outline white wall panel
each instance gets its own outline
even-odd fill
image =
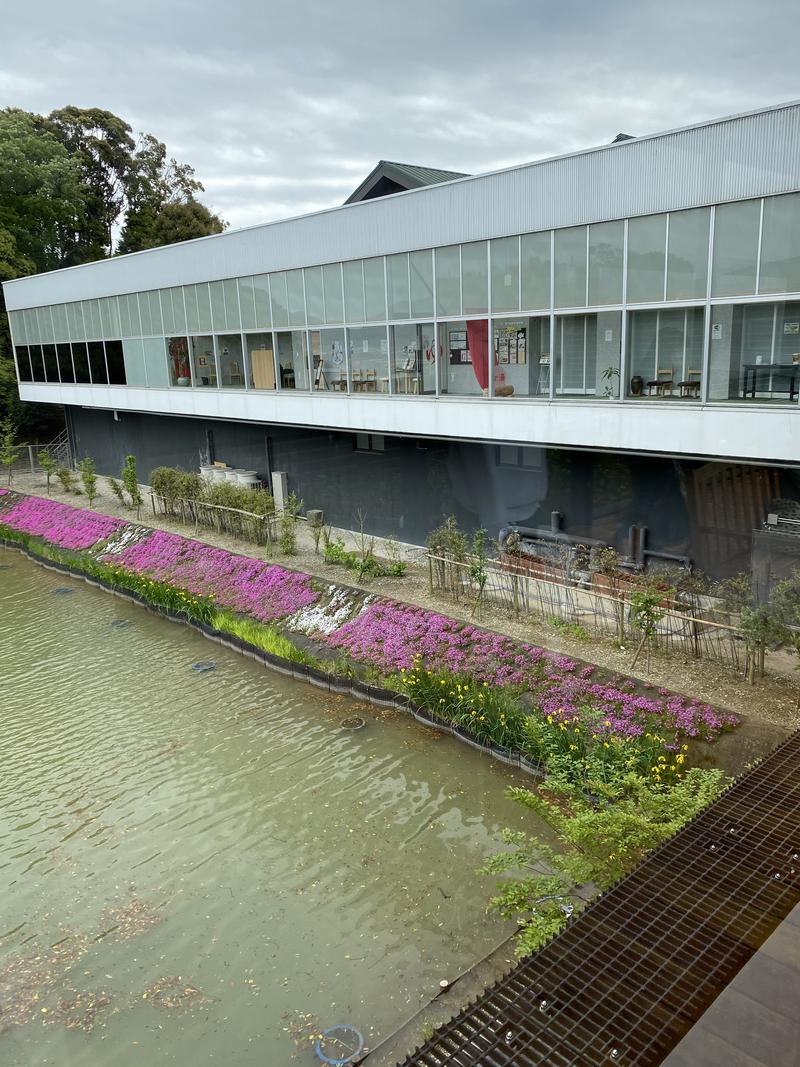
[[[550,403],[517,401],[489,402],[482,398],[451,397],[435,399],[303,393],[227,392],[205,389],[139,389],[135,387],[68,386],[20,383],[22,400],[90,407],[354,431],[368,431],[406,436],[497,441],[623,451],[797,464],[800,460],[800,429],[796,411],[744,407],[704,408],[701,415],[696,405],[682,407],[675,403],[616,403],[606,400]]]
[[[598,221],[800,189],[800,104],[795,103],[672,132],[654,135],[509,169],[277,222],[5,283],[6,302],[9,310],[303,266]]]

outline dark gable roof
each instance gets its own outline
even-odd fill
[[[463,173],[381,160],[373,170],[346,200],[345,205],[399,192],[448,181],[469,176]]]

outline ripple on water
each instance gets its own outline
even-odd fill
[[[491,887],[475,870],[498,845],[500,826],[519,823],[520,814],[502,794],[514,779],[505,769],[397,714],[378,711],[285,679],[214,645],[215,671],[201,674],[186,668],[209,657],[210,645],[199,636],[76,581],[71,596],[53,596],[64,580],[9,552],[0,551],[8,570],[0,587],[0,645],[4,734],[0,800],[0,986],[0,1000],[9,1029],[0,1039],[0,1063],[67,1062],[66,1030],[77,1030],[81,1066],[224,1060],[233,1067],[260,1061],[279,1067],[296,1061],[292,1034],[299,1016],[312,1017],[317,1028],[350,1021],[372,1046],[432,996],[443,976],[452,977],[504,939],[510,927],[484,914]],[[368,728],[344,731],[341,721],[358,715]]]

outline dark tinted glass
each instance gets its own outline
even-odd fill
[[[47,381],[51,383],[57,383],[60,381],[56,353],[56,348],[54,344],[46,344],[42,346],[44,364]]]
[[[33,380],[37,382],[45,382],[46,380],[41,345],[31,345],[29,349]]]
[[[88,342],[89,360],[93,384],[108,384],[108,380],[106,368],[103,342],[99,341]]]
[[[72,352],[75,375],[75,381],[80,384],[89,384],[91,381],[89,370],[89,362],[87,344],[84,342],[72,342]]]
[[[75,379],[72,363],[70,345],[66,343],[56,344],[56,349],[61,381],[68,383],[73,383]]]
[[[127,384],[125,371],[122,342],[118,340],[105,341],[105,348],[109,379],[109,384],[119,385],[123,385]]]
[[[19,377],[20,381],[29,382],[33,380],[31,369],[29,351],[28,346],[16,346],[16,353],[19,372]]]

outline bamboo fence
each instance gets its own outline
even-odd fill
[[[523,562],[484,561],[482,566],[486,579],[481,596],[475,577],[477,560],[459,560],[428,553],[430,588],[457,603],[472,603],[474,613],[479,613],[483,604],[493,603],[519,618],[534,617],[547,619],[557,626],[575,626],[590,634],[605,635],[616,632],[619,639],[638,640],[642,634],[632,626],[630,595],[637,587],[626,575],[616,582],[597,572],[582,571],[572,574],[555,564],[538,567],[541,573],[531,573]],[[698,595],[665,599],[652,646],[666,652],[679,652],[700,659],[712,659],[739,670],[743,667],[746,651],[739,629],[731,622],[728,613],[716,608],[711,598]],[[602,588],[603,584],[617,586],[613,590]]]

